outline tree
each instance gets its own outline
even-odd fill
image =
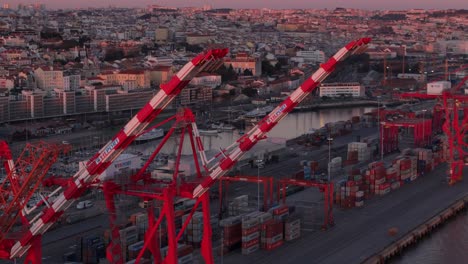
[[[71,49],[75,47],[79,46],[79,43],[74,40],[64,40],[61,45],[60,44],[57,48],[56,46],[57,49],[62,49],[66,50]]]
[[[275,65],[274,67],[276,71],[276,72],[281,71],[282,67],[282,64],[278,61]]]
[[[187,43],[184,44],[186,50],[191,52],[198,53],[202,52],[203,50],[203,48],[197,45],[191,45]]]
[[[78,43],[81,45],[79,46],[83,46],[84,43],[91,41],[90,37],[88,36],[84,36],[80,37]]]
[[[253,76],[253,74],[251,70],[250,69],[246,69],[243,71],[243,75],[246,76]]]
[[[110,61],[119,60],[123,58],[124,57],[124,53],[122,49],[118,48],[110,48],[106,50],[105,56],[104,60],[106,61]]]
[[[147,45],[145,43],[143,46],[142,44],[141,50],[142,54],[147,55],[148,55],[149,49]]]
[[[248,87],[249,88],[244,88],[242,91],[243,94],[249,97],[253,97],[257,95],[258,95],[258,93],[257,89],[252,88]]]
[[[222,65],[217,71],[217,72],[220,76],[221,74],[222,82],[232,81],[230,80],[235,80],[237,76],[231,64],[228,68],[224,65]]]
[[[43,31],[40,33],[40,37],[43,39],[54,39],[58,38],[59,39],[63,39],[63,38],[59,33],[51,31]]]
[[[276,69],[271,64],[268,60],[264,60],[263,62],[262,60],[262,72],[267,75],[272,75],[276,73]]]
[[[55,63],[59,63],[63,66],[67,64],[67,61],[59,59],[55,59],[53,62],[55,65]]]

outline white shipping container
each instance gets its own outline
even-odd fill
[[[367,143],[359,142],[352,142],[348,144],[348,152],[351,151],[358,151],[363,149],[367,149],[368,147]]]
[[[451,88],[451,82],[447,81],[439,81],[437,82],[432,82],[427,84],[427,94],[435,95],[439,95],[443,93],[442,92]]]

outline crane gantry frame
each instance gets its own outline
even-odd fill
[[[160,91],[126,124],[122,130],[97,153],[68,181],[67,185],[58,187],[54,192],[59,194],[53,203],[48,204],[41,212],[30,220],[28,224],[28,231],[18,240],[13,244],[9,241],[4,240],[0,242],[5,250],[10,250],[9,258],[16,258],[28,253],[27,259],[34,263],[41,263],[39,242],[42,236],[86,189],[90,188],[91,184],[96,183],[100,174],[106,170],[109,166],[149,125],[180,92],[199,72],[214,70],[224,63],[222,58],[228,53],[228,49],[212,49],[197,56],[184,66],[167,84],[161,85]],[[201,252],[207,264],[213,263],[211,243],[211,229],[209,219],[209,197],[207,193],[210,187],[231,169],[239,159],[257,143],[265,138],[267,133],[274,127],[306,97],[316,89],[319,85],[336,67],[342,61],[354,54],[359,54],[365,51],[371,38],[363,38],[350,42],[326,62],[308,79],[251,130],[230,146],[222,150],[210,160],[202,159],[205,177],[191,184],[187,184],[184,189],[172,188],[163,188],[160,193],[152,196],[164,201],[164,212],[152,226],[147,234],[144,248],[138,256],[137,261],[141,259],[142,253],[148,246],[164,215],[170,219],[174,216],[173,200],[176,195],[197,200],[191,212],[191,217],[199,204],[203,205],[204,225],[204,232]],[[177,263],[177,240],[181,237],[181,232],[176,237],[174,224],[168,221],[169,243],[168,255],[164,261],[166,263]],[[177,168],[174,174],[174,181],[177,181]],[[188,224],[187,220],[184,225]]]

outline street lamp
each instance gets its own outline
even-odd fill
[[[378,108],[378,117],[377,115],[378,121],[378,130],[380,142],[380,145],[381,159],[383,162],[383,134],[381,130],[380,119],[380,102],[381,96],[377,96]]]
[[[257,161],[256,159],[257,169],[257,182],[258,180],[257,189],[257,210],[260,211],[260,168],[263,168],[263,161],[262,159],[258,159]]]
[[[424,109],[422,110],[423,114],[423,129],[422,133],[423,143],[423,147],[427,146],[426,145],[425,132],[426,127],[425,122],[425,112],[428,110]]]
[[[328,172],[328,182],[330,182],[331,178],[331,172],[330,168],[331,160],[331,144],[333,140],[329,134],[329,137],[327,138],[329,149],[329,155]]]

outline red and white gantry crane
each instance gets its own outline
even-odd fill
[[[29,220],[27,232],[12,244],[9,240],[0,240],[0,244],[4,250],[9,252],[7,258],[16,258],[28,253],[28,258],[34,263],[41,263],[40,249],[30,250],[32,244],[37,245],[41,237],[73,203],[78,198],[94,183],[98,182],[99,175],[106,170],[109,166],[149,125],[195,76],[202,71],[208,71],[216,69],[223,64],[222,58],[228,53],[227,49],[213,49],[199,55],[186,65],[166,84],[161,86],[161,90],[126,124],[124,128],[80,169],[66,184],[59,187],[53,192],[59,194],[53,203],[48,204],[39,214]],[[199,178],[192,183],[187,183],[179,188],[176,168],[172,183],[161,188],[149,189],[136,185],[134,193],[152,199],[157,199],[163,201],[163,211],[166,219],[174,219],[174,196],[180,196],[197,200],[190,213],[190,217],[183,225],[183,230],[199,204],[203,205],[204,225],[202,247],[201,251],[206,263],[213,263],[211,243],[211,229],[209,220],[209,196],[205,194],[209,189],[215,183],[231,169],[242,156],[261,140],[265,138],[268,132],[274,127],[306,97],[315,90],[336,67],[338,63],[342,61],[351,55],[363,53],[371,39],[364,38],[349,42],[324,64],[286,99],[253,128],[233,144],[226,148],[209,160],[205,157],[196,127],[192,130],[188,125],[188,132],[195,134],[195,141],[204,171],[197,171]],[[164,263],[177,263],[177,242],[182,233],[176,234],[174,224],[167,221],[168,229],[169,248]],[[143,250],[147,248],[154,251],[154,245],[151,245],[163,215],[160,215],[156,223],[152,215],[149,229],[145,237],[145,246],[137,259],[141,259]],[[140,174],[133,178],[136,181],[145,179]],[[161,260],[159,255],[155,260],[157,264]],[[122,192],[118,188],[113,190],[116,193]],[[195,151],[194,143],[191,148]],[[118,263],[124,261],[119,258]]]

